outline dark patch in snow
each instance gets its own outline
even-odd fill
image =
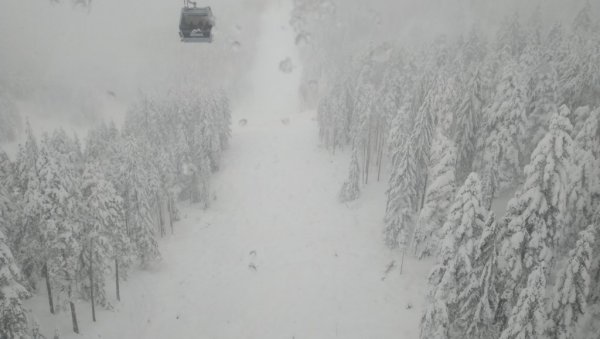
[[[287,57],[279,63],[279,68],[281,72],[288,74],[292,72],[294,67],[292,62],[291,58]]]
[[[392,260],[387,266],[383,276],[381,279],[381,281],[384,281],[387,277],[390,272],[396,267],[395,264],[395,260]]]

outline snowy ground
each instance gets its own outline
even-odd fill
[[[381,233],[381,208],[384,204],[383,184],[370,185],[359,201],[347,206],[336,201],[336,194],[346,174],[345,155],[333,157],[318,147],[312,112],[294,114],[288,126],[275,119],[235,128],[232,145],[223,162],[222,170],[215,176],[213,186],[217,199],[206,212],[190,205],[182,209],[183,221],[176,225],[175,235],[160,243],[164,259],[149,271],[134,271],[122,290],[122,303],[116,303],[115,311],[100,311],[98,324],[91,325],[89,305],[79,303],[82,336],[86,338],[312,338],[416,338],[429,263],[407,260],[401,276],[397,267],[382,281],[387,263],[396,258],[384,248]],[[45,319],[44,329],[52,328],[52,323],[60,322],[64,338],[71,338],[68,313]],[[48,311],[43,294],[34,303],[39,308],[38,315]]]
[[[182,206],[182,221],[176,224],[175,235],[161,241],[163,260],[148,270],[133,272],[122,288],[122,301],[111,311],[99,311],[97,323],[92,325],[89,304],[78,302],[81,336],[71,334],[69,313],[65,312],[52,317],[40,316],[41,327],[47,336],[58,326],[64,338],[227,338],[272,339],[335,338],[356,339],[416,338],[426,285],[426,277],[432,263],[407,259],[400,276],[398,255],[385,249],[382,236],[384,198],[384,182],[369,184],[359,200],[351,204],[338,204],[337,193],[347,174],[347,153],[333,156],[319,146],[314,112],[296,112],[299,75],[297,68],[290,74],[279,72],[278,63],[285,58],[295,59],[285,8],[274,8],[265,14],[260,50],[254,70],[254,89],[235,115],[231,145],[224,157],[221,170],[213,177],[213,188],[216,198],[209,210],[203,211],[196,206]],[[47,314],[47,302],[42,293],[29,303],[37,315]],[[396,265],[384,280],[386,267],[394,259]],[[246,126],[237,125],[237,121],[243,118],[249,120]]]

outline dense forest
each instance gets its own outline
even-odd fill
[[[313,58],[319,85],[306,81],[310,94],[317,96],[320,137],[324,146],[334,152],[341,147],[351,150],[349,176],[340,191],[340,200],[345,201],[359,198],[361,188],[373,180],[385,180],[381,170],[389,174],[384,222],[383,240],[388,247],[419,258],[434,256],[437,262],[429,278],[430,289],[427,307],[421,321],[421,338],[574,338],[577,333],[595,337],[600,319],[600,233],[600,26],[591,18],[592,8],[589,1],[569,25],[542,23],[543,11],[540,7],[529,17],[507,16],[494,36],[486,36],[476,26],[456,39],[443,36],[419,49],[396,48],[392,43],[385,43],[354,53],[336,66],[325,68],[328,58]],[[515,192],[502,215],[496,216],[491,207],[502,192]],[[299,40],[307,35],[312,23],[297,21]],[[320,16],[335,15],[325,8],[319,8]],[[312,9],[308,7],[297,6],[298,14]]]
[[[222,91],[206,91],[200,95],[196,91],[155,98],[141,97],[128,111],[123,126],[118,127],[113,123],[99,125],[91,129],[83,142],[60,129],[44,134],[38,141],[27,122],[25,128],[26,138],[13,162],[5,153],[0,153],[0,312],[0,336],[11,338],[28,337],[37,326],[22,304],[32,291],[43,289],[48,296],[49,312],[54,313],[64,310],[72,313],[73,331],[78,332],[74,299],[79,298],[90,301],[94,318],[96,305],[111,309],[107,296],[109,284],[115,284],[116,299],[120,301],[119,282],[126,278],[131,265],[147,265],[161,257],[157,240],[174,232],[173,222],[178,219],[177,201],[188,200],[206,208],[211,203],[210,175],[219,168],[221,152],[227,147],[230,133],[230,109],[228,99]]]

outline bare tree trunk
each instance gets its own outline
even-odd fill
[[[172,204],[172,200],[170,196],[168,202],[168,203],[169,221],[172,235],[174,234],[173,221],[173,215]]]
[[[115,263],[116,281],[116,296],[118,301],[120,301],[120,294],[119,275],[119,268],[118,259],[115,258]]]
[[[400,268],[400,274],[404,273],[403,272],[403,266],[404,260],[406,249],[406,247],[404,247],[402,253]]]
[[[92,313],[93,322],[96,322],[95,304],[94,295],[94,289],[93,268],[93,241],[94,240],[90,239],[90,260],[89,264],[90,264],[89,270],[90,290],[90,294]]]
[[[79,334],[79,330],[77,320],[76,312],[75,308],[75,304],[71,301],[69,301],[72,319],[73,331],[78,334]]]
[[[379,143],[380,144],[379,149],[377,162],[378,168],[378,174],[377,179],[379,183],[380,180],[381,173],[383,154],[384,153],[385,139],[383,133],[379,133],[380,138]]]
[[[51,315],[55,313],[52,295],[51,285],[50,284],[48,268],[47,267],[47,263],[44,263],[43,269],[43,273],[45,277],[47,291],[49,303],[50,311]]]
[[[336,147],[336,142],[337,130],[334,129],[333,136],[333,142],[332,146],[333,150],[333,155],[335,155]]]
[[[160,230],[161,237],[164,237],[166,233],[165,231],[162,213],[162,202],[159,196],[158,191],[155,195],[156,197],[156,201],[158,209],[159,228]]]

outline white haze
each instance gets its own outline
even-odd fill
[[[277,79],[266,75],[271,71],[275,77],[291,75],[275,74],[278,63],[286,57],[292,57],[296,67],[300,66],[296,57],[277,54],[277,50],[285,47],[282,40],[259,40],[264,29],[258,25],[266,4],[286,2],[279,0],[225,0],[198,3],[211,6],[217,18],[215,42],[211,44],[183,44],[178,40],[177,31],[181,1],[147,0],[94,0],[90,9],[74,8],[68,0],[57,3],[45,0],[3,0],[0,4],[0,91],[5,91],[17,101],[21,116],[29,119],[36,130],[46,130],[59,126],[79,130],[104,119],[120,121],[127,108],[141,93],[150,92],[160,93],[190,83],[198,87],[225,88],[232,96],[233,102],[247,103],[249,97],[260,100],[261,96],[250,96],[249,92],[259,88],[257,82],[271,81],[269,86],[277,88]],[[491,33],[504,16],[517,10],[525,17],[540,3],[552,17],[544,18],[547,24],[560,20],[571,20],[583,0],[566,1],[556,0],[535,1],[447,0],[398,1],[377,0],[369,2],[349,1],[348,6],[364,12],[352,13],[358,26],[373,30],[373,41],[394,40],[408,42],[425,42],[440,34],[455,34],[463,32],[474,24]],[[279,32],[289,38],[288,44],[292,44],[293,32]],[[361,50],[361,46],[339,46],[356,50]],[[297,68],[291,76],[299,76],[301,69]],[[380,18],[380,25],[374,23],[374,17]]]

